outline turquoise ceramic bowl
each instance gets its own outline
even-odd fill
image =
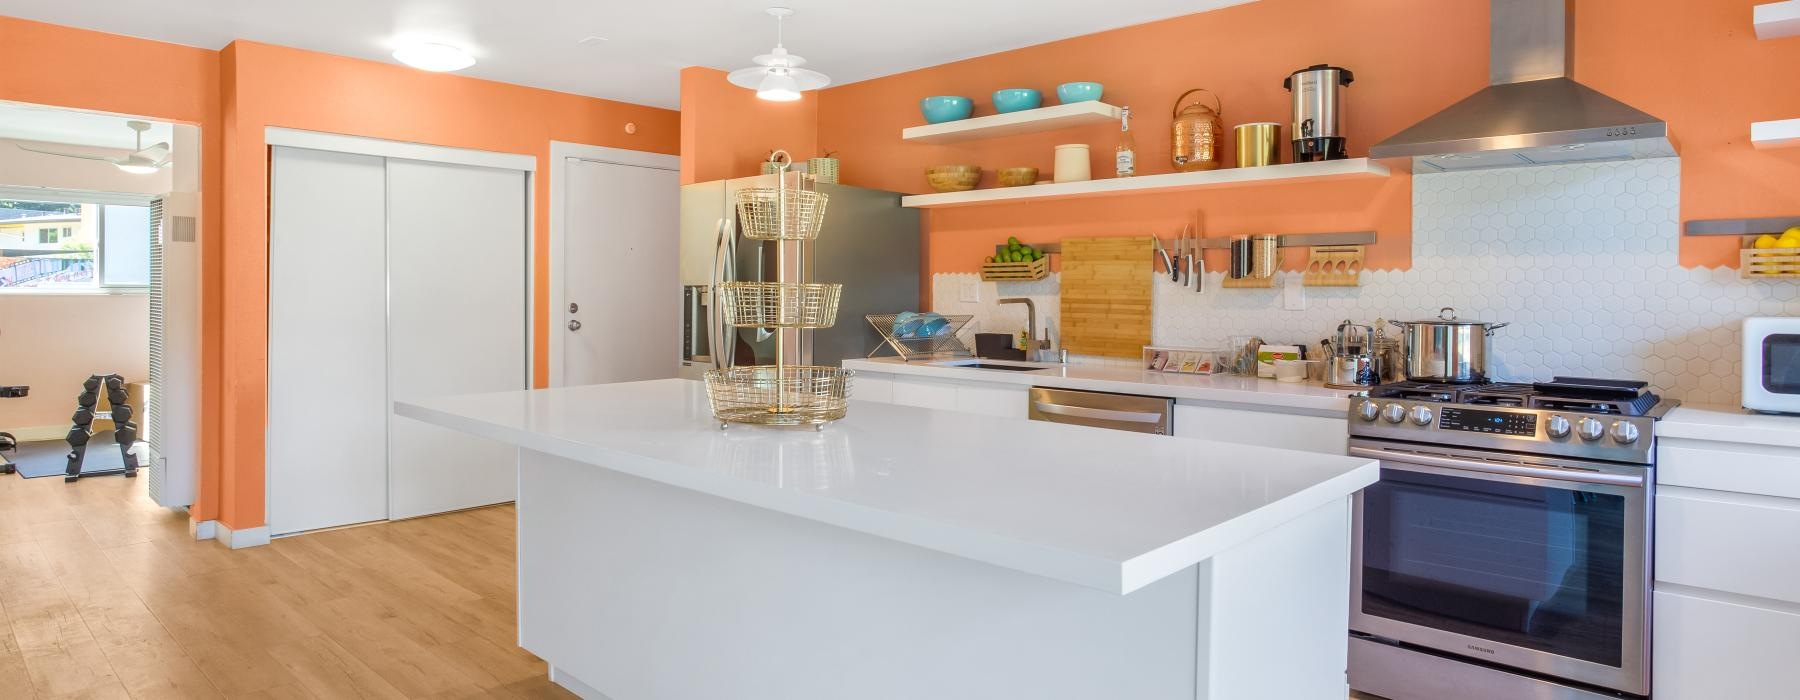
[[[1006,113],[1038,108],[1042,105],[1042,95],[1038,90],[1032,89],[1012,88],[995,91],[992,96],[992,100],[997,112]]]
[[[1095,82],[1072,82],[1059,85],[1056,90],[1059,99],[1062,104],[1067,104],[1079,102],[1100,100],[1103,94],[1103,84]]]
[[[921,99],[921,110],[927,122],[931,124],[935,124],[969,118],[972,113],[973,103],[970,98],[957,96],[934,96]]]

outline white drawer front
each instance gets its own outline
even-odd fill
[[[964,383],[957,388],[956,410],[999,417],[1026,418],[1028,413],[1029,391],[1027,387],[1013,385]]]
[[[859,371],[852,377],[851,390],[851,398],[856,399],[889,403],[894,403],[893,388],[893,379],[892,375]]]
[[[1656,580],[1689,586],[1765,598],[1800,604],[1800,501],[1666,487],[1656,497]]]
[[[1660,590],[1654,593],[1653,696],[1659,700],[1791,700],[1800,694],[1800,614],[1764,609]]]
[[[1347,428],[1345,419],[1179,404],[1175,407],[1174,432],[1176,436],[1341,455],[1346,452]]]
[[[892,402],[897,404],[944,410],[954,410],[957,402],[957,384],[953,382],[900,376],[895,376],[891,382],[892,392]]]
[[[1791,498],[1800,498],[1800,452],[1746,445],[1732,448],[1668,439],[1658,445],[1657,480],[1659,484]]]

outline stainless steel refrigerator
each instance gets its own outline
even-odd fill
[[[919,211],[900,207],[900,193],[831,184],[816,184],[817,191],[830,195],[820,235],[801,259],[788,261],[802,267],[805,281],[844,284],[836,326],[790,337],[788,362],[839,367],[843,359],[864,357],[882,342],[864,315],[914,310],[921,304],[921,232]],[[751,241],[740,236],[733,196],[740,188],[776,186],[776,176],[770,175],[694,184],[682,187],[680,227],[680,272],[683,300],[683,335],[680,376],[699,379],[707,369],[722,365],[774,364],[777,344],[774,330],[753,328],[721,329],[712,308],[712,286],[726,276],[739,281],[774,281],[781,248],[774,242]],[[732,235],[736,247],[721,245],[724,232]],[[726,343],[713,342],[716,335],[728,338]]]

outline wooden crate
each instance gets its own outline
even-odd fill
[[[1047,255],[1028,262],[1003,262],[983,263],[980,272],[980,278],[985,281],[1033,281],[1043,279],[1049,273],[1049,259]]]
[[[1762,249],[1746,248],[1740,251],[1740,276],[1744,279],[1800,279],[1800,248],[1768,248]]]

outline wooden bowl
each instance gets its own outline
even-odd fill
[[[997,176],[1000,186],[1007,187],[1024,186],[1037,184],[1039,169],[1030,167],[1015,167],[1013,168],[1005,168],[997,171]]]
[[[977,166],[959,165],[948,165],[929,168],[926,173],[928,182],[933,189],[939,192],[956,192],[967,191],[975,188],[981,177],[981,168]]]

